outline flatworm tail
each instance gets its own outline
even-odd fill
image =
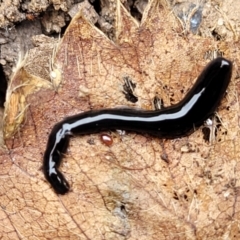
[[[145,133],[162,138],[172,138],[185,136],[190,134],[214,113],[221,100],[225,93],[231,79],[232,67],[232,63],[226,59],[222,58],[217,58],[209,63],[204,69],[200,75],[192,88],[182,100],[177,104],[160,110],[152,111],[148,111],[132,109],[106,109],[84,112],[80,114],[65,118],[64,120],[56,124],[50,133],[44,157],[43,169],[46,178],[58,194],[64,194],[69,191],[69,185],[63,175],[58,169],[69,142],[69,137],[74,134],[78,135],[89,134],[111,129],[116,129],[127,130],[141,133]]]

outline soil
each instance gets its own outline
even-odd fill
[[[82,11],[85,16],[111,39],[114,39],[116,0],[56,0],[50,1],[42,0],[38,1],[32,0],[26,1],[14,0],[16,1],[5,0],[1,0],[0,9],[0,63],[3,67],[7,79],[9,79],[11,74],[19,59],[22,59],[26,52],[34,46],[32,38],[37,35],[43,34],[49,37],[58,38],[62,36],[72,18],[78,11]],[[203,36],[211,36],[215,38],[234,38],[240,27],[239,5],[236,1],[231,0],[226,3],[218,0],[212,1],[207,0],[199,2],[198,0],[187,1],[179,0],[168,0],[168,3],[184,26],[191,26],[185,31],[190,31]],[[148,1],[146,0],[120,0],[137,21],[141,21],[142,15]],[[228,27],[223,24],[224,20],[228,22]]]

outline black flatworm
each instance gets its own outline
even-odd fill
[[[70,135],[78,135],[89,134],[112,129],[130,130],[141,133],[145,133],[162,138],[172,138],[185,136],[190,134],[215,112],[221,100],[225,93],[231,79],[232,67],[232,63],[226,59],[222,58],[217,58],[209,63],[204,69],[200,75],[192,88],[178,104],[155,111],[150,111],[131,109],[108,109],[96,110],[80,113],[80,114],[68,117],[54,126],[49,136],[43,164],[44,174],[46,178],[58,194],[64,194],[68,192],[70,187],[64,176],[58,169],[63,156],[68,146]]]

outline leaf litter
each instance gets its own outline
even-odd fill
[[[218,41],[184,32],[181,24],[169,9],[165,1],[152,0],[146,7],[140,24],[132,18],[118,0],[116,19],[116,38],[114,42],[110,40],[79,13],[74,18],[62,38],[57,42],[50,42],[51,55],[47,54],[46,61],[51,67],[36,71],[36,59],[31,54],[36,52],[30,51],[23,63],[19,65],[12,79],[8,91],[4,122],[5,148],[0,149],[1,159],[1,213],[2,217],[1,232],[2,236],[11,239],[34,236],[38,238],[79,239],[197,239],[209,238],[219,239],[224,236],[229,238],[238,237],[239,201],[238,158],[239,154],[238,99],[238,81],[237,68],[239,61],[237,49],[239,42]],[[230,87],[218,110],[218,116],[222,123],[213,141],[206,141],[200,128],[192,136],[171,140],[160,139],[128,132],[121,134],[115,131],[108,131],[114,141],[111,146],[104,145],[99,138],[99,134],[73,137],[62,165],[62,170],[71,185],[71,192],[64,196],[57,196],[45,180],[41,171],[42,159],[48,137],[53,125],[65,117],[87,110],[125,106],[146,109],[153,109],[153,98],[159,94],[166,106],[177,103],[191,87],[206,63],[210,61],[209,52],[222,52],[226,58],[233,60],[235,69]],[[129,102],[123,93],[124,78],[129,77],[136,85],[134,92],[139,100],[135,103]],[[167,155],[168,163],[160,158]],[[38,55],[39,63],[43,56]],[[18,218],[24,220],[19,223]]]

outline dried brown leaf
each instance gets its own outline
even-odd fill
[[[59,43],[51,65],[51,73],[52,83],[42,79],[23,66],[17,71],[8,91],[8,100],[5,116],[5,128],[6,149],[1,149],[1,215],[0,236],[6,239],[36,238],[45,239],[202,239],[239,238],[239,182],[238,178],[240,167],[238,163],[239,148],[238,105],[239,84],[237,79],[238,51],[239,42],[217,42],[211,39],[183,33],[180,23],[168,8],[164,1],[152,0],[145,10],[142,22],[138,24],[118,1],[116,28],[116,42],[112,42],[100,31],[79,14],[73,19],[64,36]],[[223,51],[227,58],[234,60],[235,69],[229,90],[218,111],[222,124],[217,130],[217,137],[210,142],[205,142],[201,128],[189,137],[172,140],[164,140],[132,133],[121,134],[109,131],[113,139],[113,145],[109,146],[104,145],[97,134],[73,138],[61,169],[65,174],[71,185],[71,192],[63,196],[57,196],[44,178],[41,169],[42,159],[49,133],[55,123],[67,116],[91,109],[108,108],[122,105],[152,110],[152,100],[156,94],[162,97],[166,106],[179,101],[191,87],[201,70],[208,61],[207,52]],[[126,77],[130,78],[136,85],[135,94],[138,98],[137,103],[133,104],[127,101],[123,93],[123,84]],[[29,70],[32,65],[26,60]]]

